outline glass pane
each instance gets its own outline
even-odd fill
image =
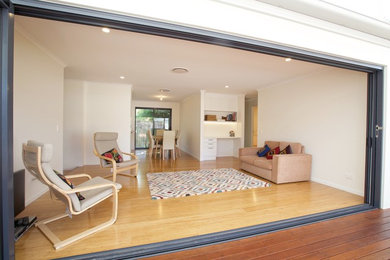
[[[167,109],[155,109],[154,116],[154,117],[161,118],[170,118],[171,115],[170,115],[171,110]]]
[[[148,148],[149,146],[149,141],[147,136],[147,132],[148,130],[152,130],[153,126],[153,109],[136,109],[136,130],[135,128],[136,133],[135,148]]]
[[[157,129],[164,129],[164,118],[154,118],[154,128]]]
[[[170,123],[169,125],[170,120],[171,119],[167,118],[165,120],[165,129],[168,130],[169,130],[169,129]]]
[[[148,148],[149,144],[147,135],[147,131],[150,129],[155,136],[157,128],[158,129],[170,130],[171,118],[171,109],[155,108],[136,108],[135,115],[136,113],[136,131],[135,149],[143,149]]]

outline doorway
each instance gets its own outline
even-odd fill
[[[135,107],[135,149],[145,149],[149,148],[149,142],[147,134],[150,129],[151,132],[154,136],[157,130],[171,130],[172,114],[172,109],[164,108],[155,108]]]
[[[383,75],[381,71],[378,72],[380,73],[373,71],[375,70],[370,70],[371,76],[371,80],[369,81],[369,85],[370,89],[374,89],[376,91],[376,86],[382,87],[384,85],[381,81]],[[368,128],[370,128],[369,134],[367,135],[371,138],[373,136],[372,133],[374,128],[373,127],[377,121],[375,117],[377,115],[373,113],[370,113]],[[369,110],[372,111],[376,106],[377,105],[376,100],[380,99],[381,98],[375,99],[376,95],[377,95],[382,98],[382,93],[377,94],[377,93],[378,92],[374,92],[370,94],[370,98],[373,102],[372,103],[370,107],[369,105]],[[378,154],[374,153],[373,155],[371,152],[367,158],[374,158],[372,159],[373,160],[375,164],[375,158],[380,158],[380,145],[378,144]],[[380,169],[375,169],[375,167],[371,168],[371,163],[366,167],[369,169],[367,174],[374,175],[373,173],[378,172],[378,174],[380,173]],[[370,139],[370,147],[372,147],[376,148],[375,143],[380,143],[380,142],[375,139]],[[372,199],[367,199],[367,203],[374,204]],[[5,124],[5,128],[3,126],[3,129],[9,129],[7,128],[8,124]],[[12,147],[10,145],[10,148],[6,151],[12,151]],[[245,47],[245,43],[238,43]],[[8,146],[6,145],[8,144],[3,144],[3,148]],[[375,185],[371,185],[374,190],[375,190]],[[377,106],[381,109],[381,104]],[[233,45],[234,41],[229,44]],[[12,96],[12,92],[11,94],[7,94],[7,95]],[[380,160],[378,160],[378,165],[381,165],[379,164]],[[176,32],[171,32],[172,35]],[[375,178],[375,182],[377,182],[378,184],[378,182]],[[376,187],[380,187],[377,184]],[[375,205],[379,205],[376,202]],[[372,182],[366,182],[369,183],[374,183]],[[326,61],[323,57],[322,59]],[[55,17],[59,17],[58,15]],[[299,56],[298,54],[295,56]],[[11,107],[11,111],[12,113],[12,109]],[[379,188],[376,189],[380,190]],[[194,35],[193,38],[195,38]],[[315,58],[312,59],[315,60]],[[379,81],[379,83],[376,82]],[[377,197],[380,198],[380,196]],[[11,129],[12,131],[12,126]]]
[[[252,130],[252,145],[253,147],[257,147],[258,139],[258,108],[257,106],[253,106],[252,109]]]

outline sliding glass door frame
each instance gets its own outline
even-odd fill
[[[366,176],[365,203],[357,206],[291,219],[199,236],[139,246],[93,253],[80,256],[72,256],[71,259],[118,258],[128,258],[143,257],[237,239],[296,226],[363,211],[379,207],[381,199],[382,151],[383,134],[381,130],[383,119],[383,66],[371,64],[327,55],[241,37],[184,26],[145,19],[141,18],[48,2],[27,0],[0,0],[1,14],[1,100],[1,152],[0,156],[1,164],[1,245],[3,259],[14,258],[14,243],[11,239],[13,232],[13,207],[12,203],[13,185],[13,125],[13,109],[12,104],[13,90],[13,12],[18,15],[23,15],[41,18],[90,25],[167,37],[234,48],[295,59],[368,73],[367,137],[366,154]]]
[[[153,110],[153,111],[153,115],[155,113],[154,111],[157,110],[165,110],[169,111],[169,125],[167,130],[172,130],[172,110],[171,108],[153,107],[135,107],[134,122],[135,129],[134,134],[134,147],[136,150],[139,149],[146,149],[149,147],[137,147],[137,109],[149,109]],[[156,117],[153,117],[153,120],[152,133],[154,136],[155,132],[154,132],[156,128],[155,126],[155,122],[154,118]]]

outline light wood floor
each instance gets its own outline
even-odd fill
[[[185,153],[176,161],[169,160],[151,159],[143,151],[139,151],[140,165],[137,178],[117,177],[123,187],[119,194],[119,204],[118,219],[116,223],[108,228],[62,249],[56,251],[39,230],[34,227],[25,234],[15,245],[15,251],[16,259],[48,259],[126,247],[204,234],[242,227],[311,214],[356,205],[363,203],[363,197],[352,194],[313,182],[306,182],[277,185],[272,183],[271,187],[181,198],[158,200],[151,200],[145,174],[149,172],[172,171],[213,168],[240,168],[238,159],[231,157],[220,158],[215,161],[200,162]],[[80,231],[84,228],[98,224],[109,218],[111,204],[108,199],[100,205],[79,216],[54,222],[50,227],[60,238],[65,238]],[[60,202],[51,200],[49,194],[46,194],[29,205],[19,216],[34,215],[41,219],[64,212],[64,205]],[[71,171],[66,174],[85,172],[92,175],[105,175],[108,170],[103,170],[96,166],[86,166]]]

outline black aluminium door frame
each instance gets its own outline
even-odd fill
[[[12,156],[13,152],[12,123],[13,112],[12,103],[13,95],[12,91],[13,45],[13,24],[12,9],[16,14],[88,25],[109,27],[115,29],[137,32],[211,44],[274,55],[364,72],[368,72],[368,85],[366,175],[365,204],[338,210],[255,226],[171,241],[96,253],[80,256],[73,256],[72,259],[91,259],[97,257],[103,259],[139,257],[151,255],[232,240],[286,228],[371,209],[380,206],[381,186],[382,133],[379,130],[377,139],[375,125],[382,126],[383,116],[383,70],[382,66],[334,57],[283,46],[225,34],[128,16],[53,3],[29,0],[11,0],[11,4],[6,0],[0,0],[1,14],[1,48],[2,52],[1,61],[1,134],[1,189],[2,194],[1,203],[2,233],[1,238],[3,259],[13,258],[14,248],[14,241],[5,241],[13,232],[13,211],[10,203],[13,189],[12,184]]]
[[[173,129],[172,128],[172,108],[153,107],[135,107],[134,125],[135,126],[134,135],[134,149],[147,149],[145,148],[137,148],[136,145],[136,133],[137,117],[136,113],[137,109],[153,109],[153,111],[157,109],[165,110],[169,110],[170,112],[169,130]],[[153,130],[154,128],[154,119],[153,121]]]
[[[0,238],[1,248],[1,259],[5,259],[14,258],[14,227],[13,182],[13,23],[14,19],[12,8],[9,2],[0,0],[0,61],[0,80],[1,84],[0,95],[0,112],[1,116],[0,127],[0,142],[1,146],[0,155],[1,179],[0,183],[1,201],[0,215],[1,225],[1,234]]]

